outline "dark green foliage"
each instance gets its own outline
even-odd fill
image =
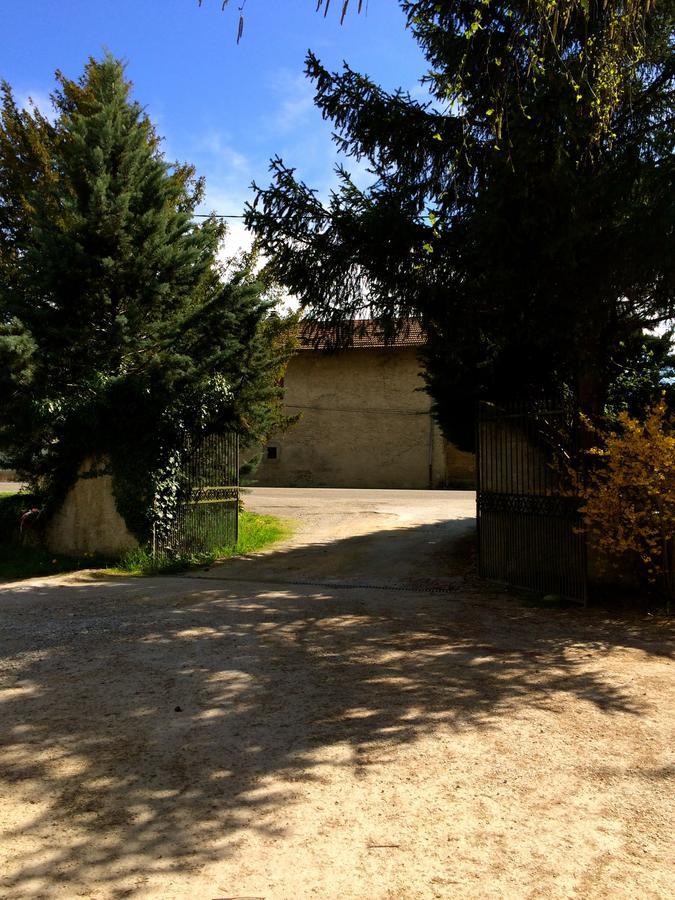
[[[374,179],[371,188],[359,191],[344,171],[327,207],[279,158],[272,162],[273,184],[258,192],[247,218],[269,257],[272,271],[318,317],[333,322],[375,313],[393,331],[397,318],[420,316],[431,338],[424,360],[430,393],[445,433],[465,448],[472,445],[475,401],[572,394],[589,413],[600,412],[634,338],[674,314],[673,74],[673,0],[646,7],[629,4],[635,15],[616,24],[616,4],[588,3],[552,4],[557,31],[547,38],[547,4],[469,0],[402,2],[411,29],[431,66],[427,82],[433,100],[425,104],[404,93],[389,93],[347,67],[340,73],[327,72],[311,53],[305,70],[316,86],[315,103],[334,127],[339,148],[348,156],[368,163]],[[619,33],[611,61],[602,53]]]
[[[656,404],[662,394],[665,395],[669,408],[675,409],[675,354],[673,350],[673,332],[668,332],[660,336],[637,333],[627,339],[619,349],[615,377],[610,382],[607,399],[607,414],[611,419],[623,410],[636,419],[644,419],[645,412]]]
[[[103,565],[110,562],[103,557],[90,555],[73,558],[51,553],[44,547],[41,540],[45,517],[40,514],[39,506],[41,502],[40,497],[24,493],[0,494],[0,583],[24,578],[56,574],[76,569]]]
[[[248,263],[226,278],[215,258],[224,229],[212,218],[197,226],[192,216],[204,188],[190,166],[170,165],[161,152],[159,139],[140,105],[131,99],[121,63],[108,56],[101,62],[91,60],[80,83],[58,75],[59,87],[53,98],[57,118],[53,126],[36,113],[18,110],[6,85],[0,128],[0,216],[4,226],[0,248],[0,445],[13,464],[52,502],[56,502],[71,483],[82,460],[89,455],[107,459],[113,470],[118,506],[138,535],[148,534],[154,488],[153,474],[161,470],[186,436],[235,428],[252,437],[264,434],[281,418],[278,378],[288,356],[287,323],[273,316]]]
[[[110,565],[111,561],[104,557],[96,555],[71,556],[55,555],[49,552],[45,547],[35,544],[16,546],[0,543],[0,583],[52,575],[85,569],[102,568]]]
[[[12,544],[16,545],[20,543],[22,535],[21,530],[21,516],[36,506],[37,498],[31,495],[19,492],[10,494],[0,494],[0,545]]]

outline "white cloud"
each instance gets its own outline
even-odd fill
[[[226,217],[228,232],[221,255],[223,260],[251,247],[252,239],[241,219],[228,217],[242,215],[247,201],[251,199],[250,185],[256,173],[255,163],[248,155],[235,146],[229,133],[215,128],[211,128],[194,136],[181,150],[180,156],[195,164],[198,176],[204,176],[206,183],[205,197],[197,212],[201,214],[215,213]]]
[[[247,157],[232,146],[228,136],[214,129],[200,136],[194,146],[196,153],[204,156],[209,160],[211,165],[225,168],[230,172],[241,175],[245,177],[250,174],[250,163]]]
[[[213,212],[220,215],[229,216],[238,216],[243,214],[246,202],[252,198],[250,192],[247,188],[248,181],[242,182],[231,176],[219,177],[213,174],[210,178],[207,174],[205,201],[200,206],[199,212],[205,214]],[[242,219],[227,217],[226,221],[228,230],[221,254],[223,258],[229,257],[241,251],[250,249],[252,242],[252,236],[245,227]]]
[[[259,119],[257,130],[247,132],[245,150],[229,130],[212,127],[193,135],[188,145],[183,147],[180,156],[195,163],[199,174],[206,178],[205,200],[198,211],[204,214],[211,212],[223,215],[241,215],[253,196],[250,186],[253,181],[263,186],[269,183],[269,159],[278,153],[286,164],[296,169],[297,177],[316,190],[321,201],[326,202],[338,182],[334,169],[339,160],[350,173],[356,185],[362,189],[372,183],[373,177],[368,171],[368,162],[339,157],[332,141],[330,123],[324,122],[313,103],[313,89],[309,80],[285,70],[277,70],[271,91],[276,101],[266,115]],[[240,218],[227,218],[228,231],[222,255],[226,258],[251,247],[253,239]]]
[[[41,90],[37,89],[21,93],[16,96],[17,105],[22,109],[29,110],[33,107],[37,108],[41,114],[47,118],[50,122],[54,122],[56,118],[56,114],[50,97],[48,93]]]
[[[286,70],[279,70],[275,75],[273,86],[273,91],[281,100],[279,107],[267,122],[267,129],[277,134],[287,134],[298,131],[302,126],[306,125],[315,111],[313,102],[314,92],[312,85],[304,76],[293,74]]]

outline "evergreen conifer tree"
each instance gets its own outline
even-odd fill
[[[132,95],[121,63],[108,56],[90,61],[80,82],[57,74],[59,86],[53,97],[56,115],[53,125],[35,110],[19,110],[6,84],[0,127],[0,375],[0,442],[11,462],[54,500],[64,492],[85,455],[100,455],[111,459],[121,508],[139,534],[148,528],[150,475],[186,435],[235,427],[254,439],[282,420],[279,381],[290,348],[287,323],[273,316],[249,265],[225,278],[216,256],[225,227],[211,217],[198,226],[192,216],[204,190],[192,167],[167,163],[152,124]]]
[[[310,53],[305,68],[316,88],[315,103],[333,127],[339,151],[369,167],[371,187],[361,191],[341,169],[339,186],[325,205],[280,158],[272,161],[273,184],[259,190],[248,217],[274,272],[316,317],[336,322],[376,314],[393,334],[399,317],[420,316],[431,339],[424,358],[429,389],[445,434],[466,448],[472,444],[475,401],[571,393],[589,414],[601,411],[617,373],[632,363],[625,350],[641,342],[641,330],[664,323],[675,314],[673,167],[674,64],[673,49],[674,1],[613,3],[590,0],[545,3],[538,0],[400,0],[410,27],[429,64],[427,103],[402,92],[388,92],[350,68],[331,73]]]

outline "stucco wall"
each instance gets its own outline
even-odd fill
[[[91,473],[102,470],[104,464],[89,459],[82,465],[78,479],[69,491],[60,509],[53,517],[47,529],[47,542],[51,552],[69,555],[95,553],[115,557],[137,546],[138,542],[129,531],[115,504],[111,475],[100,474],[91,478]]]
[[[429,412],[429,397],[423,390],[419,361],[413,348],[391,349],[356,349],[330,354],[314,351],[302,351],[291,360],[285,377],[285,402],[288,415],[300,414],[300,420],[283,434],[271,437],[269,445],[277,448],[277,460],[264,459],[254,477],[256,484],[271,486],[417,488],[440,487],[446,484],[449,456],[458,475],[470,480],[473,473],[473,456],[449,450]]]

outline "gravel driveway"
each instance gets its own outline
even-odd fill
[[[249,495],[249,507],[295,518],[300,523],[294,540],[261,556],[232,561],[188,577],[141,579],[77,575],[5,586],[0,595],[0,896],[10,898],[327,898],[632,898],[672,896],[673,668],[668,623],[651,620],[622,621],[588,611],[542,611],[475,580],[467,565],[474,498],[462,493],[258,490]]]

